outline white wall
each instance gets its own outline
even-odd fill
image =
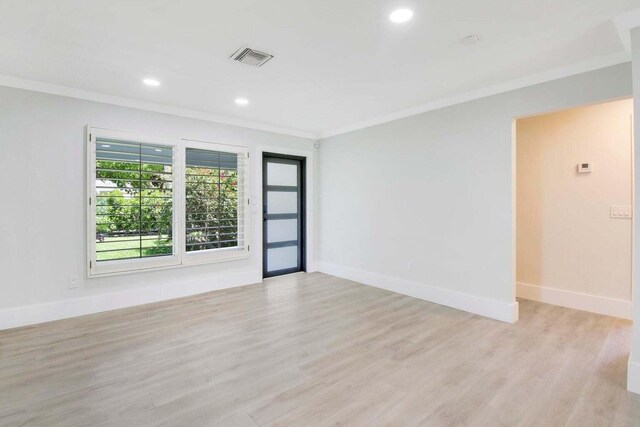
[[[610,218],[610,206],[615,205],[632,206],[632,124],[633,100],[629,99],[567,110],[518,120],[516,124],[517,152],[517,268],[518,296],[549,303],[626,318],[631,318],[631,248],[632,218]],[[592,162],[593,172],[585,174],[577,173],[577,163]]]
[[[640,319],[640,266],[640,219],[639,215],[634,215],[634,228],[632,274],[632,308],[635,321],[633,326],[632,343],[632,349],[628,366],[628,381],[627,386],[629,390],[640,394]],[[634,122],[634,156],[635,160],[634,171],[634,204],[635,212],[640,213],[640,198],[637,194],[640,190],[640,130],[640,96],[640,28],[631,29],[631,39],[633,70]]]
[[[612,67],[466,103],[322,140],[320,151],[320,270],[504,320],[513,321],[518,317],[515,302],[513,190],[513,118],[631,96],[630,64]]]
[[[259,204],[252,207],[252,256],[245,260],[99,278],[86,279],[85,195],[86,191],[85,125],[245,146],[252,150],[252,197],[255,201],[259,194],[261,159],[258,151],[261,146],[298,150],[313,150],[313,141],[305,139],[132,109],[22,90],[0,87],[0,178],[3,196],[0,206],[0,328],[64,317],[261,281],[261,210]],[[68,278],[73,275],[79,278],[79,289],[68,289]]]

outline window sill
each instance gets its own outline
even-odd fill
[[[205,251],[202,253],[184,254],[180,263],[177,256],[167,257],[162,260],[166,262],[136,268],[122,265],[121,269],[116,267],[120,263],[107,261],[109,264],[99,264],[93,268],[89,268],[87,276],[89,279],[133,274],[174,269],[209,264],[248,259],[250,255],[248,249],[237,249],[233,248],[233,250],[211,251]],[[137,262],[143,264],[147,264],[148,260],[142,260]]]

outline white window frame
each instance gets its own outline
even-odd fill
[[[220,144],[169,137],[164,137],[132,132],[93,127],[87,127],[87,277],[96,277],[161,269],[215,262],[235,260],[249,257],[250,243],[250,225],[251,217],[249,172],[251,167],[249,159],[249,148],[240,146]],[[172,191],[173,213],[172,221],[173,233],[173,255],[137,259],[105,261],[97,262],[96,257],[96,142],[98,138],[105,138],[124,141],[167,146],[172,149],[173,187]],[[187,147],[241,154],[245,156],[245,166],[243,179],[244,195],[241,202],[246,203],[244,211],[245,243],[241,248],[226,248],[192,252],[186,252],[185,177],[185,153]]]
[[[250,222],[251,218],[250,211],[250,199],[249,195],[250,191],[249,178],[250,172],[249,151],[247,147],[219,144],[207,142],[182,139],[182,157],[185,161],[182,171],[182,182],[186,182],[186,149],[189,148],[234,153],[244,157],[244,172],[242,177],[238,176],[239,180],[238,185],[242,183],[243,189],[242,199],[239,196],[238,203],[244,203],[243,215],[239,213],[238,220],[244,224],[244,246],[188,252],[186,250],[186,201],[183,197],[182,204],[182,215],[181,227],[183,239],[180,244],[184,251],[183,260],[183,265],[188,265],[199,264],[218,261],[226,261],[240,259],[249,257],[250,241]]]

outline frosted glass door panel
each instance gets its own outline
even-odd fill
[[[297,186],[298,174],[298,169],[297,165],[280,163],[267,163],[267,179],[270,186]]]
[[[304,267],[304,159],[269,154],[265,154],[263,159],[263,277],[269,277],[303,271]]]
[[[298,213],[298,192],[271,191],[267,191],[267,214],[281,214]]]
[[[298,267],[298,246],[291,246],[287,247],[268,249],[267,257],[269,261],[268,264],[268,271],[276,271]]]
[[[269,241],[273,242],[294,241],[298,239],[298,219],[286,219],[284,220],[271,220],[267,222]]]

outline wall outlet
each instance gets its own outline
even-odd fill
[[[411,261],[407,261],[407,268],[408,270],[412,270],[413,268],[413,262]]]
[[[70,275],[68,279],[68,288],[71,289],[75,289],[79,287],[79,281],[78,276],[74,275]]]

